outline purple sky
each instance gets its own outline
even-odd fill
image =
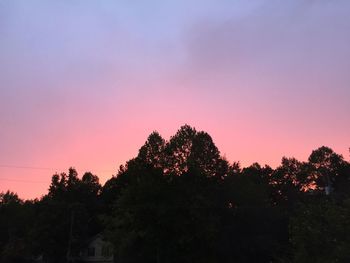
[[[118,166],[136,155],[139,148],[153,130],[157,130],[167,139],[182,125],[186,123],[211,133],[222,154],[232,161],[239,161],[246,166],[255,161],[277,166],[283,156],[292,156],[305,161],[312,150],[322,145],[329,146],[349,160],[350,110],[350,0],[308,0],[257,0],[243,1],[205,0],[200,2],[187,0],[167,1],[78,1],[72,0],[50,1],[1,0],[0,5],[0,191],[11,190],[26,198],[38,197],[46,192],[53,173],[67,170],[70,165],[76,167],[80,173],[89,170],[97,174],[103,182],[116,172]],[[15,168],[6,166],[48,168],[44,169]]]

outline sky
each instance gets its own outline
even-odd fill
[[[239,160],[244,167],[256,162],[277,167],[284,155],[306,161],[311,151],[323,145],[329,146],[349,160],[350,134],[350,0],[204,0],[200,1],[182,0],[171,1],[157,0],[104,0],[100,1],[80,0],[0,0],[0,192],[8,190],[16,192],[23,198],[36,198],[46,193],[54,172],[66,172],[71,166],[76,168],[81,176],[86,170],[97,174],[103,183],[113,175],[121,164],[134,157],[151,132],[156,130],[167,140],[183,125],[187,124],[210,133],[221,153],[231,162]]]

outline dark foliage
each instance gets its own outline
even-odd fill
[[[40,257],[46,262],[74,262],[89,238],[99,233],[113,245],[115,262],[154,262],[159,263],[194,262],[350,262],[350,165],[342,156],[323,146],[313,151],[307,162],[301,162],[293,158],[283,158],[280,166],[275,169],[255,163],[242,169],[238,163],[231,164],[222,158],[210,135],[185,125],[167,142],[156,131],[151,134],[136,156],[119,169],[118,173],[101,186],[98,177],[88,172],[80,178],[72,167],[67,173],[54,174],[47,194],[39,200],[23,201],[13,192],[0,193],[0,262],[33,262]]]

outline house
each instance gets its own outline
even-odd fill
[[[87,262],[100,263],[110,263],[114,262],[113,252],[113,248],[111,244],[108,242],[103,240],[101,235],[99,234],[92,238],[88,241],[86,246],[80,251],[79,256],[76,261],[79,262],[84,262],[89,263]]]

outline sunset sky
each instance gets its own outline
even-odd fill
[[[111,1],[66,0],[54,1],[0,0],[0,191],[12,190],[24,198],[39,197],[46,193],[53,173],[67,171],[71,165],[81,173],[90,171],[98,175],[102,183],[116,173],[119,166],[135,156],[149,134],[156,129],[167,140],[181,125],[188,124],[211,135],[222,154],[230,161],[240,161],[244,167],[256,161],[276,167],[283,156],[292,156],[305,161],[313,149],[326,144],[349,160],[350,134],[350,0],[207,0],[195,1],[185,0]]]

